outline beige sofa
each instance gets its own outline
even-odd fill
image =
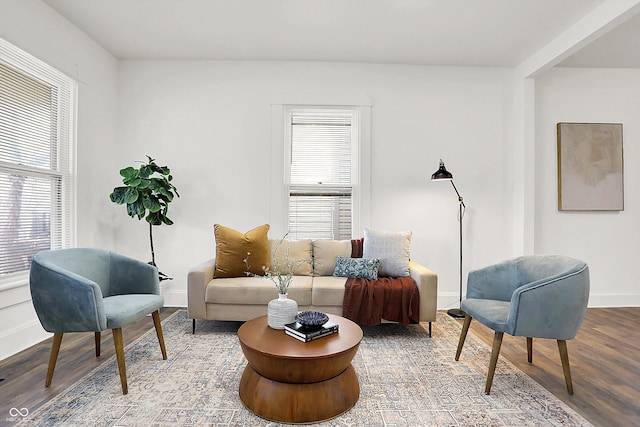
[[[193,332],[195,332],[195,319],[214,320],[245,321],[267,314],[267,303],[278,296],[275,285],[270,279],[259,277],[248,277],[214,278],[215,257],[190,268],[187,281],[188,301],[188,315],[193,321]],[[351,240],[299,240],[282,242],[277,252],[287,253],[290,258],[310,260],[297,268],[288,292],[288,297],[297,301],[300,311],[315,310],[331,314],[341,315],[346,277],[334,277],[333,272],[335,268],[337,256],[351,257]],[[437,274],[414,261],[409,261],[410,275],[415,281],[420,293],[420,322],[429,322],[429,333],[431,333],[431,323],[436,320],[437,295]],[[279,240],[269,240],[271,251],[278,244]]]

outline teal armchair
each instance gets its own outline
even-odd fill
[[[123,394],[128,394],[122,327],[148,315],[152,315],[163,359],[167,358],[160,320],[159,310],[165,302],[159,291],[159,279],[156,267],[109,251],[92,248],[74,248],[43,251],[33,257],[30,272],[30,290],[34,307],[41,324],[45,330],[54,334],[45,387],[50,387],[64,332],[94,332],[96,357],[100,356],[100,332],[111,328],[115,348]]]
[[[575,338],[586,313],[590,287],[588,266],[584,262],[564,256],[556,255],[532,255],[521,257],[469,272],[466,297],[462,302],[462,309],[466,313],[455,358],[459,359],[472,318],[495,331],[492,352],[486,384],[485,393],[489,395],[504,333],[514,336],[523,336],[527,338],[528,363],[532,363],[533,338],[557,339],[568,394],[573,394],[573,390],[566,341]]]

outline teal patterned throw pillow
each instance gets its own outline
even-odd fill
[[[378,276],[378,268],[380,263],[380,259],[350,258],[338,256],[336,261],[336,265],[333,276],[340,277],[349,277],[364,278],[372,280],[377,280]]]

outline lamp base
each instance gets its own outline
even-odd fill
[[[447,312],[447,314],[454,318],[459,319],[465,318],[466,313],[461,309],[449,309]]]

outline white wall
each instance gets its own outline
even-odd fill
[[[559,253],[581,258],[589,264],[591,279],[590,306],[640,306],[640,290],[636,278],[635,264],[640,247],[638,237],[640,233],[640,189],[637,184],[640,180],[640,170],[636,167],[640,162],[640,120],[640,70],[555,68],[536,79],[536,172],[535,221],[535,252],[540,253]],[[557,208],[557,177],[556,126],[557,122],[606,122],[623,123],[624,176],[624,212],[560,212]]]
[[[104,212],[109,201],[103,201],[107,185],[106,177],[112,173],[112,160],[116,138],[117,60],[85,35],[38,0],[1,0],[0,5],[0,37],[42,60],[78,81],[77,165],[78,171],[78,245],[97,246],[111,248],[114,242],[112,226]],[[28,284],[15,287],[0,287],[0,360],[49,336],[41,327],[31,303]]]
[[[190,266],[214,255],[213,224],[217,222],[245,231],[263,223],[277,223],[279,218],[270,218],[270,203],[276,190],[271,184],[272,104],[297,103],[371,104],[372,182],[370,227],[385,230],[413,230],[412,257],[439,274],[439,309],[458,305],[458,202],[450,184],[428,181],[443,158],[468,206],[464,220],[464,279],[469,270],[520,254],[527,231],[521,227],[525,213],[515,205],[535,210],[534,249],[536,253],[555,252],[580,257],[590,264],[592,279],[591,306],[640,305],[640,294],[631,278],[637,226],[638,190],[634,188],[638,173],[632,166],[640,154],[634,146],[640,132],[637,119],[640,108],[640,70],[553,69],[535,80],[536,123],[535,178],[511,165],[522,150],[510,138],[519,122],[519,82],[512,82],[512,70],[361,64],[267,62],[165,61],[119,61],[38,0],[0,0],[0,36],[78,80],[78,245],[103,247],[145,260],[150,260],[147,223],[128,218],[123,207],[109,202],[108,195],[120,182],[118,170],[150,155],[171,168],[181,196],[171,205],[170,214],[176,225],[154,228],[156,260],[162,270],[175,278],[162,284],[167,305],[186,305],[186,275]],[[617,213],[573,213],[557,211],[555,123],[561,121],[624,123],[625,153],[625,211]],[[0,290],[0,360],[46,337],[35,316],[26,286]],[[535,201],[526,195],[521,204],[510,179],[535,179]]]
[[[163,291],[168,305],[185,305],[186,276],[189,267],[214,255],[213,223],[220,223],[245,232],[258,225],[278,221],[270,216],[270,199],[276,189],[270,187],[271,105],[286,102],[357,102],[366,98],[372,107],[372,223],[362,225],[387,231],[413,230],[411,257],[439,273],[439,307],[444,308],[458,305],[458,200],[450,183],[430,183],[430,175],[437,169],[439,158],[444,159],[468,208],[464,219],[465,271],[512,256],[512,220],[502,179],[504,175],[505,115],[511,102],[510,71],[501,69],[461,68],[321,63],[251,62],[122,61],[120,68],[119,143],[112,175],[112,186],[117,185],[118,169],[150,155],[171,168],[181,196],[170,206],[170,216],[176,223],[170,227],[163,226],[154,228],[156,261],[162,271],[176,279],[163,283]],[[113,205],[102,213],[116,223],[116,249],[142,259],[150,259],[146,223],[128,218],[122,206]]]

